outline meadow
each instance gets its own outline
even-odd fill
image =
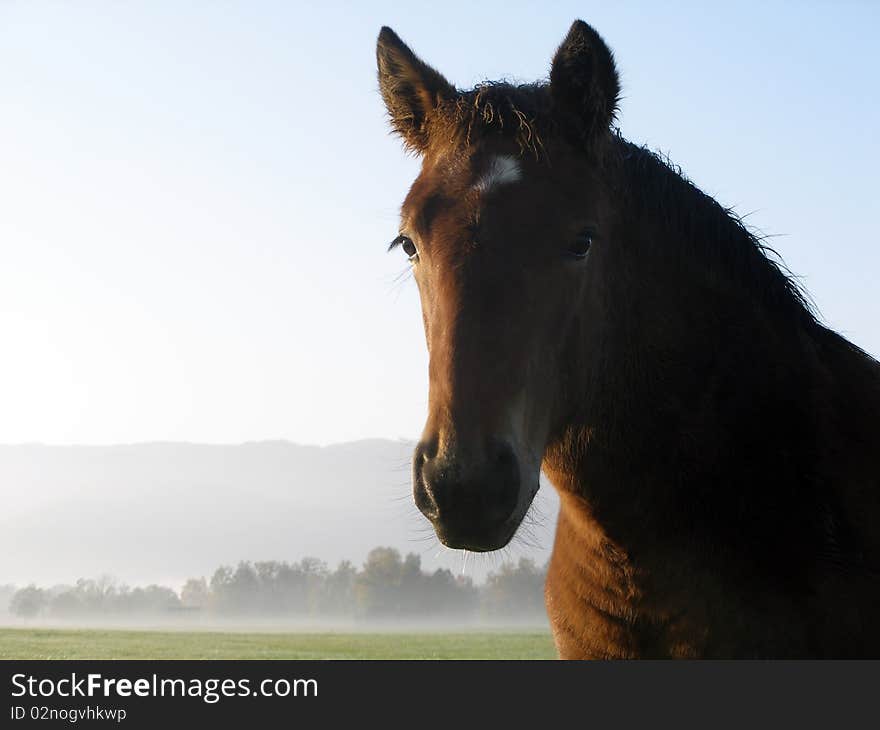
[[[248,633],[241,632],[113,630],[93,629],[1,628],[0,633],[0,659],[532,659],[556,659],[552,636],[546,631],[499,631],[396,633]]]

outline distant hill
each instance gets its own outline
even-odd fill
[[[282,441],[223,445],[165,443],[107,446],[0,445],[0,583],[72,582],[77,578],[108,574],[131,583],[157,581],[175,585],[190,576],[209,575],[220,564],[243,560],[295,560],[314,555],[334,566],[342,558],[360,564],[370,548],[384,544],[421,555],[424,568],[447,567],[460,572],[464,554],[443,548],[412,503],[409,470],[411,443],[374,439],[323,447],[304,446]],[[541,525],[527,528],[531,534],[508,547],[506,558],[529,556],[542,563],[549,555],[558,504],[553,489],[545,486],[536,499]],[[467,557],[465,573],[480,581],[505,556],[496,553]]]

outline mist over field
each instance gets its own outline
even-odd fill
[[[542,486],[529,520],[505,552],[477,555],[444,549],[412,503],[409,468],[412,443],[375,439],[323,447],[305,446],[283,441],[222,445],[163,443],[109,446],[61,446],[27,445],[0,446],[0,477],[5,505],[0,517],[0,584],[73,584],[77,579],[107,576],[132,585],[161,584],[179,590],[188,578],[210,577],[219,565],[235,565],[242,561],[297,561],[310,555],[324,561],[332,571],[342,559],[360,567],[371,548],[384,545],[419,555],[424,572],[446,568],[480,582],[503,562],[529,557],[542,566],[549,556],[557,509],[556,495],[548,485]]]

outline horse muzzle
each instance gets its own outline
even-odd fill
[[[536,491],[524,496],[520,463],[510,443],[505,440],[492,440],[481,449],[465,451],[457,448],[438,450],[437,440],[425,440],[416,447],[413,464],[414,501],[422,514],[431,522],[440,541],[447,547],[482,552],[503,548],[514,535]]]

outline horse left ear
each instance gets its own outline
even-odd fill
[[[419,59],[401,39],[389,27],[382,27],[377,42],[377,63],[380,90],[388,112],[392,126],[411,150],[421,153],[428,148],[430,119],[435,109],[445,100],[453,98],[456,94],[455,88],[438,72]]]
[[[559,120],[563,133],[578,147],[585,147],[600,134],[607,131],[616,114],[620,89],[618,76],[612,52],[594,29],[583,21],[576,19],[556,53],[552,62],[550,77],[550,90],[555,114]]]

